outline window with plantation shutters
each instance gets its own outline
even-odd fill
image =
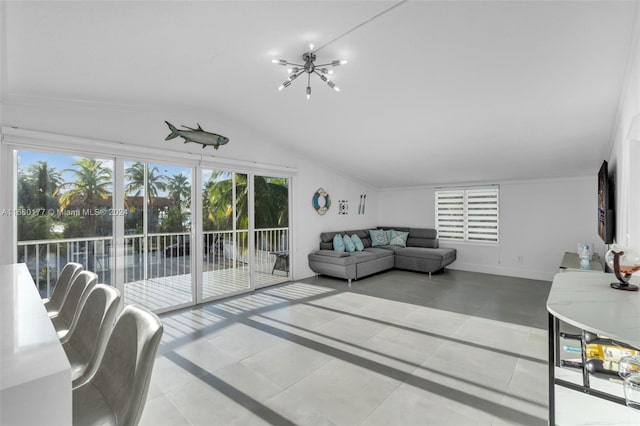
[[[437,190],[435,194],[436,208],[436,225],[439,238],[463,241],[498,242],[499,231],[499,187],[488,187],[484,188]]]

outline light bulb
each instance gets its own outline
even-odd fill
[[[287,61],[283,59],[272,59],[272,63],[275,64],[277,64],[285,66],[287,65]]]
[[[309,46],[309,51],[313,51],[314,47],[314,45],[310,43]]]
[[[348,61],[346,60],[341,60],[340,63],[342,65],[344,65],[348,63]]]
[[[335,90],[337,92],[341,91],[340,90],[339,87],[335,85],[336,84],[331,81],[327,81],[328,86]]]
[[[311,87],[309,86],[307,86],[306,93],[307,100],[309,100],[311,96]]]
[[[280,86],[279,86],[278,90],[281,91],[285,88],[291,85],[291,80],[287,80]]]

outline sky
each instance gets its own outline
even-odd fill
[[[71,181],[74,177],[73,173],[69,172],[62,172],[66,169],[74,169],[73,162],[82,157],[70,155],[21,150],[18,153],[18,170],[26,170],[31,164],[35,164],[39,161],[46,161],[50,167],[54,168],[61,173],[63,181]],[[174,166],[163,164],[149,163],[149,167],[157,166],[160,172],[165,175],[170,176],[176,175],[182,173],[186,176],[189,183],[192,183],[192,168],[181,166]],[[113,169],[113,159],[99,159],[104,161],[104,166]],[[133,161],[125,161],[125,169],[133,163]],[[159,196],[167,196],[166,192],[160,191]],[[211,175],[210,171],[206,172],[205,178]]]

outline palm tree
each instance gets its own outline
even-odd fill
[[[288,227],[288,179],[259,176],[254,176],[255,228]],[[205,186],[203,206],[205,216],[214,224],[216,229],[231,229],[234,211],[232,175],[228,172],[215,172]],[[235,203],[236,229],[248,229],[248,187],[246,174],[236,174],[235,184],[236,198]]]
[[[87,209],[98,209],[100,200],[106,200],[111,196],[112,174],[112,169],[104,166],[104,161],[90,158],[80,158],[72,164],[77,167],[73,169],[65,169],[64,172],[71,172],[76,178],[69,182],[65,182],[60,185],[60,190],[66,190],[62,194],[59,200],[61,209],[64,210],[73,203]],[[85,235],[92,236],[96,236],[96,221],[97,215],[84,215],[84,231]]]
[[[41,213],[17,216],[18,236],[19,241],[49,239],[52,235],[52,216],[45,214],[46,209],[57,207],[58,203],[57,195],[61,184],[61,177],[59,172],[45,161],[39,161],[28,166],[26,171],[20,170],[18,176],[18,194],[17,203],[20,209],[30,209]]]
[[[29,166],[29,170],[30,178],[34,185],[34,190],[37,191],[37,207],[40,208],[47,209],[58,205],[56,197],[58,193],[62,180],[60,173],[54,168],[50,167],[46,161],[38,161],[38,162]]]
[[[208,218],[210,226],[217,230],[231,230],[233,226],[234,213],[236,221],[236,229],[248,229],[248,199],[247,194],[248,190],[246,174],[235,174],[235,184],[236,198],[234,207],[233,194],[234,186],[233,173],[221,171],[217,171],[212,174],[210,179],[205,185],[205,191],[203,195],[203,211],[203,216]]]
[[[182,172],[168,179],[166,187],[169,199],[171,200],[173,205],[169,208],[166,219],[163,220],[163,227],[165,231],[178,232],[182,232],[184,229],[185,216],[190,215],[191,195],[191,186],[187,178]]]
[[[284,178],[275,178],[271,177],[255,176],[254,181],[255,203],[255,224],[256,228],[265,228],[284,227],[288,226],[288,179]]]
[[[145,180],[145,164],[141,162],[135,162],[125,170],[125,175],[127,182],[125,189],[126,193],[135,197],[140,197],[143,191],[146,187],[147,195],[150,199],[158,197],[159,191],[164,191],[166,188],[166,176],[159,174],[159,170],[157,166],[147,167],[146,182]]]
[[[145,173],[145,163],[140,162],[136,162],[125,169],[125,176],[127,183],[125,187],[125,193],[136,198],[141,198],[145,190],[147,195],[149,206],[148,215],[149,222],[151,229],[155,229],[160,211],[160,208],[154,205],[154,200],[158,198],[161,191],[166,191],[166,176],[161,174],[158,167],[146,165],[146,176]],[[135,215],[137,202],[132,207],[125,201],[125,205],[134,216],[127,218],[127,221],[131,221],[137,229],[141,232],[142,228],[142,214]],[[143,205],[141,200],[139,205]]]

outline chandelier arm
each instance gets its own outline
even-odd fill
[[[329,66],[336,66],[338,65],[333,65],[333,62],[328,63],[315,65],[315,67],[320,67],[327,66],[331,65]]]
[[[288,80],[291,81],[295,80],[298,77],[305,71],[304,69],[300,69],[299,71],[291,75]]]

